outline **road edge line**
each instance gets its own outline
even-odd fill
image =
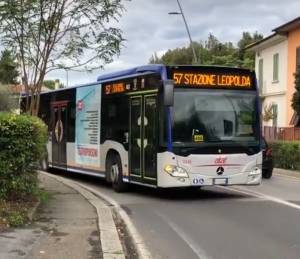
[[[252,196],[260,199],[267,200],[283,205],[296,209],[300,210],[300,205],[281,199],[276,197],[264,194],[263,193],[246,190],[243,190],[236,187],[232,187],[218,186],[218,188],[226,190],[229,190],[245,194],[246,195]]]

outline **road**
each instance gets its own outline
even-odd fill
[[[165,192],[145,188],[135,187],[128,193],[117,194],[109,186],[97,178],[77,176],[71,178],[94,188],[115,200],[129,215],[141,235],[154,258],[190,259],[197,258],[233,259],[238,258],[247,259],[262,258],[267,259],[300,258],[300,180],[276,175],[269,180],[264,180],[261,186],[243,187],[206,187],[198,191],[188,191],[176,190]]]

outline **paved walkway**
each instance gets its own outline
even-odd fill
[[[0,233],[0,258],[11,259],[25,258],[62,259],[70,258],[74,259],[97,258],[103,258],[99,237],[98,218],[95,208],[80,194],[71,188],[46,175],[40,175],[41,185],[50,195],[50,199],[39,207],[35,216],[37,221],[33,224],[25,228],[13,230],[9,232]]]

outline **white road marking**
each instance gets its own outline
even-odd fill
[[[287,206],[300,210],[300,205],[294,204],[296,203],[289,202],[285,200],[272,196],[264,194],[260,192],[254,191],[245,190],[238,187],[231,187],[217,186],[217,188],[225,189],[226,190],[230,190],[252,196],[256,197],[261,199],[268,200],[281,204]]]
[[[204,250],[191,238],[185,233],[183,229],[182,229],[168,218],[168,217],[158,212],[155,212],[157,215],[164,219],[171,229],[189,246],[197,256],[198,258],[203,259],[212,259],[212,258],[208,256]]]

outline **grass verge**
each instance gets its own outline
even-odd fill
[[[37,207],[38,202],[45,203],[50,199],[50,194],[40,188],[34,195],[28,196],[24,199],[14,200],[4,200],[0,199],[0,232],[6,231],[10,228],[15,227],[20,227],[30,223],[30,219],[29,215],[31,215],[33,210]]]

